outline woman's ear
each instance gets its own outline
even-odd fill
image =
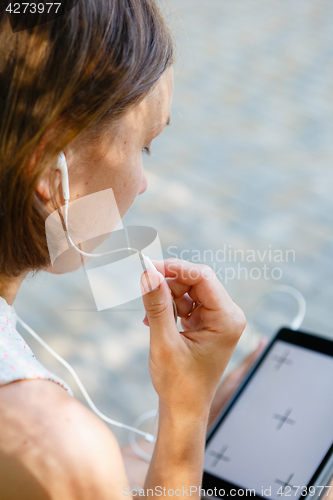
[[[51,200],[55,193],[61,181],[61,175],[59,171],[51,167],[49,167],[42,175],[37,181],[36,190],[38,194],[41,198],[47,202]]]
[[[36,188],[36,190],[41,197],[46,201],[50,201],[52,197],[51,186],[51,177],[50,172],[45,172],[45,173],[38,181]]]
[[[41,198],[47,202],[51,200],[60,183],[61,179],[59,171],[56,171],[53,167],[49,167],[38,180],[36,187],[36,191]],[[30,159],[28,165],[28,174],[30,175],[33,171],[35,167],[37,161],[42,151],[52,139],[52,130],[49,130],[43,137],[40,141],[33,155]]]

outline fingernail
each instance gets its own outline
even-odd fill
[[[155,271],[153,270],[157,271],[156,267],[155,267],[150,258],[142,253],[146,270],[150,270]]]
[[[149,293],[158,290],[160,285],[164,279],[164,278],[155,268],[154,272],[153,270],[148,270],[142,274],[141,279],[141,287],[143,294]]]

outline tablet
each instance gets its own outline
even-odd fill
[[[275,337],[225,411],[217,419],[207,438],[204,463],[204,471],[201,496],[205,498],[237,498],[241,497],[281,499],[287,497],[291,499],[327,497],[330,490],[328,485],[332,475],[333,449],[333,341],[304,332],[295,331],[284,328]]]

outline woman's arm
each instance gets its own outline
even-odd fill
[[[245,327],[245,317],[241,310],[234,304],[213,272],[211,268],[174,259],[170,259],[161,263],[155,262],[160,271],[165,265],[165,275],[169,278],[168,284],[161,274],[153,270],[144,273],[142,280],[144,294],[143,298],[150,330],[150,350],[149,365],[152,382],[159,397],[159,424],[157,440],[144,487],[147,498],[157,491],[168,492],[168,498],[199,498],[199,489],[202,479],[205,439],[211,404],[219,382],[239,339]],[[170,288],[173,292],[184,331],[180,332],[174,320]]]
[[[118,500],[123,497],[124,489],[128,484],[120,449],[116,439],[105,423],[76,399],[72,397],[63,389],[50,381],[32,379],[34,380],[22,380],[0,387],[0,497],[10,500]]]
[[[146,498],[149,498],[148,490],[159,491],[165,491],[167,498],[184,498],[188,497],[199,498],[199,490],[202,480],[203,461],[204,453],[206,430],[209,412],[202,412],[195,415],[182,415],[174,414],[167,410],[160,409],[158,436],[143,489],[147,492]]]
[[[179,332],[174,320],[170,290],[164,278],[156,271],[148,277],[156,290],[146,294],[143,298],[150,327],[150,348],[149,367],[153,384],[159,396],[159,406],[160,414],[158,436],[145,484],[146,489],[175,489],[174,498],[199,498],[199,493],[192,488],[200,486],[201,480],[206,429],[212,400],[222,374],[245,326],[244,315],[231,300],[210,268],[179,261],[166,261],[165,265],[170,287],[174,293],[184,332]],[[30,500],[32,485],[39,485],[42,493],[33,500],[51,499],[72,500],[110,500],[122,498],[132,498],[119,446],[111,431],[100,419],[57,385],[47,381],[30,380],[16,382],[0,388],[0,452],[7,462],[15,462],[18,466],[9,470],[26,470],[26,484],[19,489],[19,500]],[[20,476],[17,472],[10,478],[4,478],[4,483],[0,487],[17,489]],[[188,317],[194,300],[198,305]],[[148,491],[145,498],[153,498]],[[177,494],[180,487],[184,493]]]
[[[218,388],[214,397],[210,410],[208,421],[208,428],[232,396],[247,375],[248,372],[261,354],[267,343],[264,339],[260,343],[257,349],[244,359],[242,363],[227,376]],[[142,489],[145,481],[150,463],[141,458],[135,453],[130,445],[125,445],[121,450],[125,465],[127,476],[131,485]],[[138,444],[147,454],[152,455],[154,448],[154,444],[148,443],[143,439],[139,439]]]

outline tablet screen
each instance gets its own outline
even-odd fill
[[[248,383],[209,440],[205,454],[204,471],[227,482],[244,489],[255,489],[257,495],[278,500],[286,496],[295,499],[301,498],[302,488],[308,485],[333,443],[333,357],[310,349],[278,339],[272,346]]]

